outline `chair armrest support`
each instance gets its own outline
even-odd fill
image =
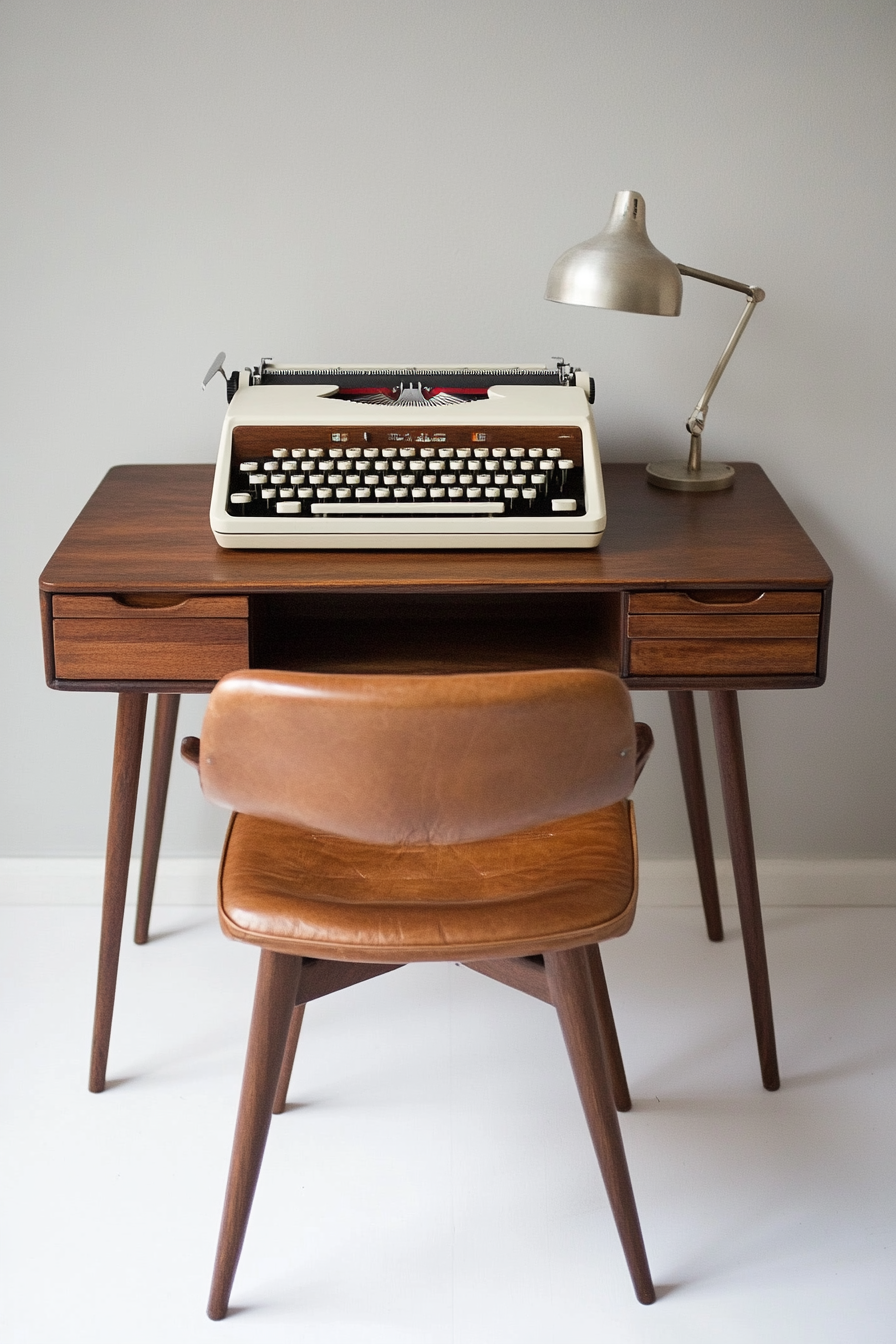
[[[644,723],[635,722],[636,734],[636,764],[635,783],[636,783],[652,751],[654,744],[654,738],[651,728]]]
[[[200,758],[200,739],[194,736],[189,736],[182,739],[180,750],[181,758],[198,771]]]

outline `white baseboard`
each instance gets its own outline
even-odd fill
[[[896,906],[896,860],[813,860],[783,859],[757,861],[762,900],[765,905],[828,906]],[[103,860],[98,858],[0,858],[0,905],[98,905],[102,897]],[[217,858],[162,858],[159,863],[156,899],[161,905],[214,905],[216,889]],[[701,902],[693,862],[686,859],[663,860],[641,859],[640,901],[645,907],[696,906]],[[727,906],[735,903],[731,865],[726,859],[717,862],[721,901]],[[132,861],[128,903],[135,901],[139,861]]]

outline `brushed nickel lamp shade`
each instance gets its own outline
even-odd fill
[[[562,254],[549,273],[545,297],[553,301],[661,316],[679,316],[682,296],[682,275],[696,278],[746,294],[746,307],[686,426],[690,434],[689,460],[649,464],[647,478],[654,485],[681,491],[713,491],[728,488],[733,482],[735,469],[723,463],[702,463],[702,436],[708,402],[757,303],[766,297],[762,289],[672,262],[654,247],[647,235],[644,198],[634,191],[617,192],[608,223],[600,233]]]

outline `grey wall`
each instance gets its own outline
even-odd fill
[[[893,261],[896,12],[890,0],[626,0],[472,0],[233,4],[231,0],[6,0],[0,12],[4,205],[2,454],[4,687],[2,855],[97,854],[103,846],[114,707],[110,697],[53,694],[43,686],[36,588],[40,568],[105,469],[117,462],[212,460],[224,407],[223,384],[201,395],[200,376],[219,347],[239,366],[269,354],[292,361],[540,361],[559,351],[597,376],[596,422],[605,460],[641,459],[684,449],[683,423],[740,309],[736,297],[686,280],[684,315],[676,322],[546,304],[541,297],[548,267],[563,249],[602,227],[615,189],[631,186],[646,195],[652,239],[674,259],[764,285],[768,294],[714,400],[707,431],[708,456],[759,460],[821,548],[836,574],[829,680],[821,690],[742,697],[759,848],[767,856],[893,855],[894,527]],[[656,724],[661,747],[639,790],[641,847],[652,858],[688,852],[664,699],[645,694],[638,709]],[[166,850],[187,855],[213,852],[222,825],[177,768]],[[199,723],[200,701],[185,710],[185,732]]]

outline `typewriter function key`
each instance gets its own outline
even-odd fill
[[[247,473],[253,473],[257,472],[258,468],[257,462],[251,461],[249,462],[243,462],[240,467],[240,470]]]
[[[246,505],[251,503],[252,499],[252,495],[247,492],[235,492],[230,495],[230,500],[233,505]]]
[[[298,514],[301,510],[301,504],[297,501],[286,501],[282,502],[278,502],[276,508],[276,512],[281,515],[292,514]]]
[[[551,502],[553,512],[572,512],[576,511],[577,503],[576,499],[562,498],[554,498]]]
[[[572,459],[564,458],[558,459],[557,466],[564,471],[574,468],[575,463]]]

